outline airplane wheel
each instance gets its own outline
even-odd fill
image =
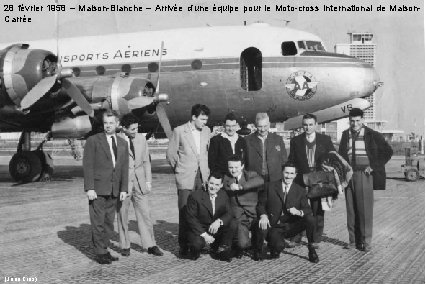
[[[413,168],[414,169],[408,169],[405,174],[405,177],[407,181],[415,182],[416,181],[419,179],[419,171],[417,169]]]
[[[14,154],[9,164],[9,170],[10,174],[15,181],[20,182],[30,182],[37,181],[41,177],[42,169],[42,163],[40,158],[35,152],[27,151],[22,151],[24,152]]]

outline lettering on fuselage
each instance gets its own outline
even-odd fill
[[[313,97],[316,92],[318,83],[314,77],[309,72],[303,71],[298,71],[291,74],[288,78],[285,86],[290,97],[294,98],[293,99],[302,101],[307,100]]]
[[[135,58],[140,58],[149,57],[160,56],[161,49],[156,49],[134,50],[127,49],[123,50],[119,49],[114,52],[85,53],[61,56],[61,61],[65,63],[70,62],[88,62],[98,60],[118,59]],[[162,54],[163,56],[167,55],[167,49],[163,49]]]

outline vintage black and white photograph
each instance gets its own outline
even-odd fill
[[[420,0],[287,0],[189,0],[146,0],[3,0],[0,6],[0,259],[0,280],[4,283],[384,283],[425,283],[425,60],[424,3]]]

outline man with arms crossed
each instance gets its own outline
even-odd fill
[[[128,227],[128,212],[130,205],[130,201],[132,201],[138,226],[138,230],[141,240],[142,247],[148,251],[148,253],[157,256],[162,256],[163,254],[156,245],[154,236],[153,225],[148,196],[151,191],[152,187],[151,165],[147,142],[143,134],[138,133],[138,119],[132,114],[125,114],[121,120],[121,124],[124,133],[120,135],[129,144],[129,172],[128,197],[123,201],[118,203],[118,222],[119,240],[122,256],[130,256],[130,241]]]
[[[117,197],[122,201],[126,198],[126,194],[128,190],[128,182],[129,156],[127,142],[115,134],[119,121],[117,114],[111,111],[108,111],[103,114],[103,124],[104,132],[89,137],[85,145],[83,158],[84,186],[89,202],[89,212],[92,230],[92,242],[98,263],[103,264],[109,264],[113,261],[118,260],[118,257],[112,256],[107,249],[110,245],[110,241],[114,228],[115,213],[117,206]]]
[[[167,153],[167,158],[175,173],[178,197],[179,219],[179,234],[178,239],[180,248],[179,255],[182,257],[186,257],[188,253],[188,248],[186,234],[187,228],[184,215],[186,205],[188,197],[192,191],[197,190],[202,188],[202,184],[206,183],[209,175],[208,160],[208,150],[210,138],[210,130],[206,125],[210,111],[208,107],[204,105],[196,104],[191,108],[191,120],[184,124],[175,128],[172,137],[169,142]]]

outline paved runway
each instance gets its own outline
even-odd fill
[[[228,263],[213,260],[206,253],[196,262],[178,259],[177,232],[178,228],[177,199],[174,178],[162,155],[158,155],[153,162],[153,192],[151,196],[151,204],[156,222],[154,229],[158,245],[166,254],[162,257],[152,256],[141,250],[133,208],[130,212],[131,257],[122,257],[111,265],[100,265],[95,262],[90,243],[90,227],[87,200],[83,190],[83,174],[80,162],[62,158],[55,160],[56,167],[52,182],[16,185],[8,175],[8,162],[11,157],[0,157],[0,281],[19,279],[21,283],[30,283],[31,278],[37,278],[37,283],[425,283],[425,188],[424,179],[414,183],[405,182],[399,168],[403,161],[394,158],[388,166],[389,176],[386,191],[375,191],[373,250],[368,253],[342,249],[348,240],[344,199],[341,195],[332,211],[326,213],[324,240],[318,252],[320,263],[314,264],[307,261],[307,246],[286,250],[279,260],[266,260],[260,263],[252,261],[248,256]],[[114,243],[117,244],[118,235],[114,235]]]

